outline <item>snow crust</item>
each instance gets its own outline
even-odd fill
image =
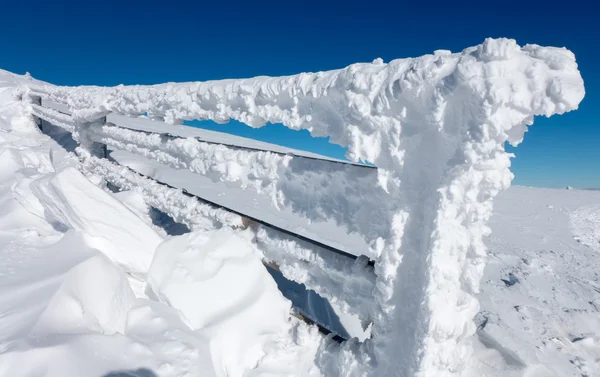
[[[572,219],[583,213],[592,214],[591,208],[600,208],[600,193],[596,191],[512,187],[497,198],[490,223],[493,233],[486,241],[490,253],[478,296],[481,308],[476,318],[478,329],[474,339],[477,357],[471,359],[465,376],[542,376],[597,375],[600,370],[600,319],[599,314],[600,286],[598,278],[600,255],[596,250],[577,241],[576,234],[594,234],[572,227]]]
[[[582,244],[598,251],[600,251],[600,206],[583,206],[570,214],[570,219],[575,239]]]
[[[362,343],[350,342],[338,347],[325,342],[316,362],[330,374],[392,376],[457,376],[463,371],[471,354],[471,338],[476,329],[473,318],[480,309],[476,296],[487,256],[482,238],[490,233],[487,222],[492,212],[492,199],[511,184],[510,157],[504,150],[504,142],[519,144],[535,115],[551,116],[576,109],[585,92],[573,53],[565,49],[527,45],[520,48],[513,39],[487,39],[480,45],[452,54],[442,51],[414,59],[355,64],[341,70],[276,78],[260,77],[252,79],[126,87],[61,87],[32,82],[26,92],[66,105],[73,114],[73,123],[65,123],[85,148],[80,149],[81,169],[121,183],[119,187],[140,187],[152,206],[167,207],[182,219],[196,211],[206,230],[241,220],[202,204],[186,209],[187,200],[163,187],[158,188],[129,170],[97,158],[84,149],[97,137],[139,155],[239,184],[241,189],[265,190],[276,206],[289,205],[301,214],[311,213],[336,220],[340,225],[361,235],[369,245],[368,254],[376,260],[372,310],[372,338]],[[342,187],[328,192],[329,185],[316,193],[348,194],[348,188],[357,188],[338,203],[328,197],[317,199],[310,194],[296,196],[311,176],[309,167],[297,178],[281,178],[291,171],[289,158],[221,150],[222,154],[197,141],[176,141],[167,148],[152,135],[144,137],[105,126],[100,136],[96,122],[110,112],[131,116],[146,116],[172,124],[191,119],[210,119],[222,123],[234,118],[256,128],[269,122],[310,131],[313,136],[330,136],[332,142],[348,147],[348,159],[370,161],[378,167],[376,179],[357,179],[346,172],[331,175],[343,179]],[[295,257],[291,263],[276,254],[283,271],[292,268],[288,275],[303,276]],[[58,123],[66,120],[52,112]],[[259,249],[268,257],[269,247]],[[313,258],[313,250],[305,258]]]
[[[70,167],[36,181],[32,183],[33,192],[44,208],[44,216],[53,222],[55,226],[71,228],[84,232],[91,237],[90,243],[130,273],[139,276],[145,275],[150,267],[155,249],[163,239],[137,216],[126,208],[123,204],[85,178],[77,169]]]

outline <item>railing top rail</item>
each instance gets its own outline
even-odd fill
[[[106,122],[131,130],[161,135],[176,138],[193,138],[199,141],[252,151],[266,151],[282,155],[286,155],[341,164],[370,169],[377,169],[372,165],[367,165],[334,158],[278,145],[222,132],[207,130],[190,126],[176,125],[166,124],[162,122],[143,118],[135,118],[115,113],[109,113],[106,117]],[[71,114],[68,107],[64,104],[46,99],[43,99],[43,106],[60,112],[69,115]]]

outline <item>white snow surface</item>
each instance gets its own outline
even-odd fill
[[[583,244],[600,252],[600,207],[593,205],[588,206],[584,206],[570,214],[571,225],[573,229],[574,238]]]
[[[490,233],[487,223],[492,214],[492,199],[511,184],[510,157],[504,150],[505,141],[518,145],[534,116],[559,114],[576,109],[585,92],[573,54],[567,50],[533,45],[520,47],[511,39],[486,39],[483,44],[455,53],[439,52],[419,58],[353,65],[341,70],[284,77],[127,87],[59,87],[7,74],[1,110],[7,150],[26,140],[27,146],[1,155],[6,161],[0,175],[16,185],[5,186],[5,198],[24,204],[7,205],[6,216],[17,216],[10,211],[26,213],[25,228],[35,219],[33,246],[16,248],[35,251],[64,241],[78,245],[82,252],[66,251],[64,265],[55,254],[49,280],[29,287],[27,279],[36,279],[24,261],[7,258],[6,271],[19,270],[14,286],[27,286],[19,296],[0,300],[29,314],[21,320],[9,315],[0,326],[11,329],[1,341],[0,374],[35,375],[37,369],[55,376],[76,352],[71,371],[101,375],[108,371],[144,366],[161,376],[205,373],[209,375],[477,376],[516,375],[528,376],[563,375],[563,371],[593,375],[598,369],[596,289],[597,273],[583,274],[582,302],[569,303],[570,281],[553,302],[537,293],[548,290],[549,276],[529,280],[520,274],[513,256],[520,253],[519,242],[532,242],[530,237],[519,238],[499,262],[515,270],[495,289],[494,270],[479,290],[486,260],[484,237]],[[348,265],[331,266],[318,250],[282,239],[259,227],[254,233],[240,230],[242,219],[163,187],[86,151],[99,137],[130,153],[236,185],[239,189],[267,193],[274,208],[287,207],[300,215],[315,214],[361,236],[370,248],[364,252],[375,260],[375,279],[367,309],[355,309],[355,314],[373,321],[370,340],[334,345],[303,324],[290,320],[285,302],[260,266],[260,257],[276,261],[285,275],[308,285],[350,313],[349,286],[370,287],[352,280],[352,271],[368,281],[366,269]],[[339,185],[310,174],[314,168],[289,169],[295,158],[261,152],[232,153],[187,139],[165,147],[150,135],[146,138],[94,123],[111,112],[178,123],[185,119],[239,120],[255,128],[271,122],[309,130],[313,136],[330,136],[333,142],[347,147],[351,161],[372,161],[378,168],[375,178],[359,180],[347,169],[330,175],[344,182]],[[148,204],[187,224],[195,232],[161,243],[173,248],[171,256],[152,240],[163,237],[141,214],[103,192],[104,179],[125,189],[136,189]],[[115,319],[87,301],[89,313],[74,320],[85,332],[74,338],[65,335],[54,302],[74,303],[80,295],[93,292],[93,284],[71,287],[72,276],[90,277],[106,273],[116,294],[97,295],[107,305],[114,305]],[[77,183],[87,178],[65,165],[76,165],[75,158],[56,159],[56,145],[34,129],[31,112],[69,130],[80,144],[77,166],[93,184],[81,183],[90,199],[68,198],[70,179]],[[240,260],[252,260],[242,274],[257,283],[247,285],[247,295],[270,303],[264,307],[234,298],[224,306],[218,293],[203,298],[216,304],[208,309],[188,295],[209,290],[234,273]],[[547,229],[568,255],[593,251],[574,240],[567,215]],[[230,336],[206,330],[217,313],[231,313],[232,327],[242,329]],[[29,94],[66,105],[73,118],[26,103]],[[528,310],[511,321],[512,310],[496,299],[504,288]],[[564,313],[585,313],[579,329],[558,323],[568,314],[554,314],[561,307]],[[105,363],[89,361],[89,370],[84,372],[85,361],[94,347],[106,348]],[[107,238],[110,227],[128,229],[130,223],[153,237],[141,237],[122,231]],[[565,190],[555,199],[573,203],[581,199],[579,190]],[[522,215],[523,223],[533,221],[521,206],[511,205],[516,215],[505,219],[499,227]],[[23,245],[23,235],[11,229],[5,243]],[[567,204],[564,209],[575,218],[595,216]],[[212,251],[226,250],[210,276]],[[552,348],[548,343],[567,338],[562,331],[583,334]],[[29,371],[18,369],[25,359],[36,360]],[[305,184],[312,181],[323,185],[313,195]],[[81,210],[89,199],[98,213]],[[105,210],[118,222],[103,224]],[[336,281],[318,285],[332,271]],[[82,263],[98,253],[109,258]],[[20,227],[20,222],[0,221],[3,226]],[[572,229],[588,234],[575,220]],[[155,258],[147,276],[148,256]],[[539,299],[543,306],[526,305]],[[479,332],[472,319],[478,314]],[[273,318],[255,324],[255,318]],[[244,326],[263,330],[260,335]],[[15,258],[29,257],[26,250]],[[31,335],[31,323],[39,323]]]
[[[142,276],[146,274],[152,261],[154,251],[162,239],[153,229],[132,212],[127,210],[126,206],[106,192],[100,190],[77,170],[73,167],[67,167],[54,174],[38,179],[30,185],[34,194],[39,201],[44,212],[37,214],[47,218],[56,227],[64,227],[79,230],[91,237],[90,244],[95,248],[101,251],[131,274]]]
[[[218,376],[241,376],[248,370],[254,368],[265,352],[265,341],[288,334],[281,329],[291,328],[292,324],[289,318],[290,302],[283,297],[260,261],[259,254],[251,242],[253,236],[250,232],[238,233],[226,228],[210,232],[194,233],[169,239],[157,249],[148,278],[148,286],[159,300],[178,310],[186,324],[201,335],[209,337],[214,367]]]
[[[473,376],[600,376],[600,252],[577,241],[574,234],[597,234],[598,228],[574,228],[570,226],[571,219],[584,213],[591,218],[600,216],[600,192],[596,191],[513,187],[497,198],[491,222],[492,234],[486,241],[489,247],[489,259],[481,284],[480,300],[481,310],[477,317],[479,328],[476,339],[485,344],[478,358],[473,358],[471,364],[479,363]]]

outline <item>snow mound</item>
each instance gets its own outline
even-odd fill
[[[127,313],[134,303],[135,296],[123,271],[102,255],[97,255],[76,266],[68,272],[58,290],[32,330],[32,336],[40,336],[55,333],[67,334],[74,333],[96,332],[104,334],[124,333]]]
[[[573,237],[579,242],[584,245],[600,251],[600,205],[595,205],[593,206],[584,206],[570,213],[571,228],[573,233]]]
[[[146,274],[150,265],[154,251],[162,239],[153,229],[115,198],[92,183],[73,167],[68,167],[53,175],[49,175],[32,182],[32,189],[45,210],[45,216],[59,228],[72,228],[83,232],[90,236],[91,245],[101,251],[117,264],[123,267],[126,271],[135,275],[142,276]]]
[[[214,364],[219,376],[242,376],[244,370],[251,369],[264,355],[264,349],[270,341],[287,335],[291,325],[289,317],[290,303],[281,295],[272,279],[262,264],[259,255],[249,239],[250,232],[235,232],[227,228],[213,231],[197,232],[170,238],[158,247],[148,275],[148,284],[159,300],[177,309],[190,327],[211,337],[211,350]]]

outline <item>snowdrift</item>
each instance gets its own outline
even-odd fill
[[[287,243],[261,229],[256,235],[261,253],[278,263],[285,275],[312,288],[326,297],[343,302],[342,307],[372,322],[372,337],[363,343],[349,342],[341,346],[325,345],[317,361],[329,373],[341,375],[410,376],[457,376],[465,366],[471,353],[469,338],[476,332],[473,319],[479,308],[476,298],[487,255],[482,238],[490,232],[486,224],[491,214],[493,198],[511,184],[510,157],[504,150],[504,142],[519,144],[535,115],[551,116],[576,109],[585,92],[574,56],[569,50],[534,45],[518,46],[513,39],[487,39],[480,45],[455,53],[441,51],[418,58],[350,65],[346,69],[274,78],[260,77],[250,79],[108,88],[96,87],[60,87],[31,82],[26,94],[62,104],[73,116],[69,117],[31,105],[32,113],[69,130],[80,143],[80,168],[129,189],[140,184],[154,205],[191,225],[193,216],[202,218],[198,227],[240,226],[241,219],[195,203],[190,211],[176,194],[159,196],[150,183],[93,153],[93,144],[103,140],[126,150],[177,168],[240,184],[239,189],[259,191],[271,196],[273,207],[288,206],[300,213],[314,212],[361,236],[368,248],[362,253],[375,261],[373,288],[361,307],[345,294],[347,281],[319,283],[316,276],[357,274],[369,280],[369,273],[354,266],[335,266],[311,246]],[[109,112],[134,117],[143,116],[173,124],[192,119],[210,119],[221,123],[233,118],[256,128],[269,122],[310,131],[313,136],[330,136],[332,142],[348,147],[347,157],[354,162],[367,161],[378,167],[373,178],[358,180],[345,170],[330,175],[341,178],[345,184],[327,186],[328,178],[310,179],[311,166],[297,169],[302,179],[291,178],[290,158],[260,153],[229,153],[192,141],[165,143],[154,135],[144,137],[100,124]],[[313,193],[335,193],[334,197],[307,194],[306,182],[321,182],[325,187]]]
[[[153,258],[154,250],[163,239],[137,216],[109,194],[99,189],[78,171],[71,167],[49,176],[32,182],[32,191],[44,208],[45,212],[44,216],[56,225],[82,231],[91,237],[90,243],[131,274],[142,277],[147,273]]]

